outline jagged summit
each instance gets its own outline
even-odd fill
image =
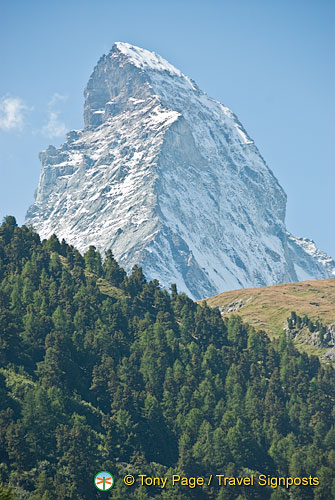
[[[85,99],[84,116],[85,128],[95,128],[114,114],[118,114],[125,106],[136,105],[139,97],[159,95],[162,87],[167,87],[172,84],[181,99],[183,93],[191,91],[200,92],[195,83],[188,77],[156,53],[122,42],[116,42],[111,51],[100,59],[92,74],[84,92]]]
[[[125,42],[115,42],[114,46],[108,56],[111,57],[118,57],[117,51],[118,52],[124,55],[130,63],[134,64],[135,66],[144,70],[164,71],[176,76],[184,78],[192,86],[190,79],[179,70],[158,54],[150,51],[130,44]]]
[[[335,267],[308,250],[299,240],[287,234],[285,224],[286,195],[238,119],[230,110],[201,91],[194,82],[158,55],[123,42],[117,42],[109,53],[99,60],[85,89],[84,130],[68,133],[66,143],[58,148],[51,147],[40,155],[43,166],[34,204],[29,209],[26,220],[45,238],[55,233],[84,251],[92,244],[102,251],[111,248],[115,256],[128,271],[135,264],[142,265],[148,278],[158,278],[165,287],[175,281],[180,289],[197,299],[235,288],[266,285],[303,279],[328,277]]]

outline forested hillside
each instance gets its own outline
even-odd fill
[[[172,286],[171,293],[161,289],[157,281],[146,282],[140,268],[134,268],[129,276],[120,268],[110,252],[102,259],[92,246],[83,257],[72,247],[54,237],[41,243],[38,235],[26,227],[19,228],[13,217],[7,217],[0,229],[0,479],[0,500],[88,500],[111,498],[118,500],[160,498],[165,500],[288,499],[335,499],[335,431],[334,427],[335,371],[331,366],[321,366],[318,358],[299,353],[285,335],[272,342],[264,332],[257,332],[236,316],[223,320],[218,309],[195,303]],[[217,483],[193,488],[168,484],[166,488],[125,486],[122,477],[126,474],[169,477],[172,473],[207,477],[218,474],[229,476],[318,477],[319,486],[294,486],[289,489],[261,486],[219,487]],[[116,478],[115,487],[107,493],[100,493],[93,485],[94,474],[102,470],[110,471]]]

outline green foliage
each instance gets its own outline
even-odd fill
[[[321,346],[324,342],[324,337],[327,332],[327,328],[323,325],[319,318],[315,321],[314,321],[306,315],[302,318],[294,312],[291,312],[290,318],[287,318],[287,323],[289,331],[294,335],[295,335],[304,328],[308,329],[310,333],[318,332],[318,341]]]
[[[87,270],[97,275],[97,276],[101,276],[102,272],[102,263],[100,254],[97,252],[95,247],[94,246],[90,246],[88,251],[84,254],[85,265]]]
[[[117,262],[114,258],[111,250],[106,251],[105,259],[103,265],[103,275],[105,279],[118,288],[122,284],[126,277],[125,271],[119,266]]]
[[[0,478],[14,489],[16,497],[7,487],[0,487],[0,500],[94,500],[101,496],[92,483],[96,472],[103,469],[110,470],[118,480],[109,497],[120,500],[159,498],[163,500],[276,499],[334,499],[335,437],[334,425],[335,375],[333,367],[320,365],[317,359],[298,352],[289,338],[283,334],[278,343],[272,343],[265,332],[257,332],[235,316],[223,321],[218,309],[198,305],[171,286],[171,296],[154,281],[147,283],[141,269],[135,266],[129,277],[118,265],[111,252],[107,252],[104,262],[93,246],[83,257],[71,246],[53,236],[42,243],[37,235],[25,226],[19,229],[13,217],[7,217],[0,228]],[[321,487],[295,487],[289,491],[264,488],[219,488],[187,489],[180,487],[161,489],[126,488],[122,481],[122,474],[133,473],[167,476],[174,473],[201,476],[216,474],[243,476],[247,470],[277,476],[296,475],[319,476]],[[304,326],[322,332],[322,324],[293,313],[287,322],[292,331]]]
[[[16,500],[16,498],[12,492],[12,490],[5,489],[0,483],[0,500]]]

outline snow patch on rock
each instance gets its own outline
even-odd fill
[[[122,42],[117,42],[109,54],[102,56],[94,70],[85,89],[84,130],[68,132],[66,142],[58,148],[50,147],[41,153],[42,171],[34,202],[28,211],[26,219],[44,239],[54,233],[84,252],[93,244],[102,252],[110,248],[119,262],[128,272],[134,264],[142,265],[148,279],[158,278],[164,287],[176,282],[178,289],[198,299],[236,288],[262,286],[303,279],[324,278],[334,275],[334,261],[316,248],[310,240],[295,238],[285,230],[286,195],[237,117],[226,107],[203,93],[193,81],[157,54]]]

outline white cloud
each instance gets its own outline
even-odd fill
[[[50,138],[63,136],[66,132],[67,128],[64,122],[60,118],[61,112],[57,108],[58,104],[67,100],[67,96],[55,92],[48,103],[48,122],[42,128],[42,133]]]
[[[60,120],[59,117],[60,112],[53,111],[49,111],[49,119],[46,125],[42,127],[42,133],[47,136],[50,137],[59,137],[65,134],[67,130],[65,123]]]
[[[5,130],[22,129],[24,125],[25,116],[25,112],[30,109],[24,102],[21,98],[15,97],[3,96],[0,100],[0,129]]]
[[[54,108],[55,105],[59,102],[66,101],[68,98],[68,96],[55,92],[51,98],[48,104],[49,109],[50,108]]]

